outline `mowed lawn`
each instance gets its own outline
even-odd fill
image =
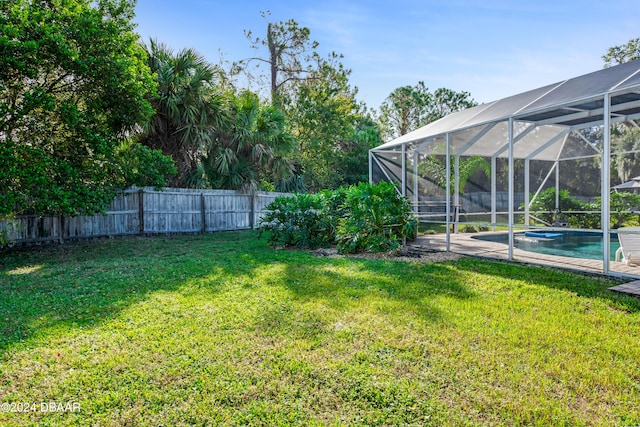
[[[640,424],[640,301],[609,292],[610,281],[546,269],[466,258],[453,262],[429,263],[317,257],[311,252],[271,249],[249,231],[193,236],[101,240],[0,254],[0,425],[129,426],[261,425],[578,426],[584,425],[635,426]]]

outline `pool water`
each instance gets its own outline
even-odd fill
[[[533,237],[528,237],[521,233],[514,234],[514,246],[519,249],[537,253],[552,255],[585,259],[602,260],[602,238],[599,234],[583,232],[562,232],[562,236],[556,237],[552,239],[541,239]],[[508,233],[472,237],[482,240],[508,244]],[[614,259],[616,250],[620,247],[616,234],[611,234],[610,249],[610,256],[612,261]]]

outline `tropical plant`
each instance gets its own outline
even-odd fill
[[[314,194],[297,194],[293,196],[282,196],[275,199],[271,204],[266,207],[266,213],[261,220],[259,230],[260,235],[265,232],[269,233],[269,243],[274,246],[295,246],[301,248],[311,248],[326,247],[335,243],[335,212],[331,210],[329,200],[332,196],[329,190]]]
[[[178,172],[170,184],[181,187],[192,186],[192,176],[197,173],[197,167],[202,151],[213,142],[212,131],[226,127],[228,122],[228,109],[225,97],[216,87],[218,70],[192,49],[183,49],[176,53],[167,46],[152,39],[147,47],[149,68],[156,74],[158,91],[149,98],[156,112],[145,127],[142,142],[149,147],[160,150],[174,159]]]
[[[458,193],[462,194],[469,179],[476,173],[481,173],[490,178],[491,170],[491,165],[483,158],[479,156],[473,156],[459,159],[458,174]],[[446,162],[446,157],[428,156],[420,162],[418,168],[419,174],[426,176],[432,182],[444,189],[447,183]],[[455,170],[453,166],[455,158],[451,155],[450,160],[450,174],[449,178],[450,184],[450,193],[454,195]]]
[[[618,228],[624,226],[637,225],[639,212],[640,212],[640,195],[634,193],[623,191],[610,193],[610,212],[611,228]]]
[[[348,78],[351,72],[341,64],[342,55],[333,52],[322,58],[317,51],[318,43],[312,40],[310,29],[299,25],[294,19],[283,22],[268,22],[265,36],[256,37],[252,31],[244,31],[254,49],[265,52],[235,64],[235,72],[244,71],[253,81],[255,70],[249,66],[257,63],[257,71],[264,70],[262,77],[269,82],[272,105],[283,110],[292,133],[297,141],[297,148],[291,155],[294,165],[294,175],[289,179],[278,181],[277,187],[285,190],[312,191],[336,188],[366,179],[367,171],[366,151],[381,142],[378,137],[375,142],[366,138],[373,134],[358,134],[358,130],[367,118],[364,107],[356,102],[357,90],[349,85]],[[270,12],[262,12],[263,19],[268,16]]]
[[[378,184],[361,183],[356,186],[350,187],[347,193],[343,208],[346,213],[340,220],[336,237],[338,250],[342,253],[353,253],[366,251],[373,252],[384,252],[397,250],[403,244],[405,239],[414,239],[416,230],[416,220],[412,212],[410,200],[399,195],[394,185],[383,180]]]
[[[335,245],[341,253],[349,253],[366,251],[375,252],[391,251],[399,248],[405,239],[414,239],[416,222],[409,201],[398,194],[394,185],[386,182],[378,184],[361,183],[356,186],[344,187],[332,191],[328,190],[313,194],[298,194],[294,196],[278,198],[266,208],[266,213],[261,220],[259,228],[261,235],[267,231],[269,243],[274,246],[296,246],[302,248],[314,248]]]
[[[228,124],[213,131],[200,160],[205,178],[215,188],[243,189],[249,191],[257,190],[262,180],[274,183],[283,181],[291,177],[294,168],[288,157],[295,144],[295,140],[287,130],[285,116],[278,108],[270,106],[261,106],[257,95],[247,90],[238,96],[231,96],[229,120]]]
[[[530,206],[530,212],[536,217],[548,225],[552,225],[561,220],[572,227],[591,229],[600,228],[600,201],[586,203],[572,196],[568,190],[564,189],[559,189],[558,196],[559,205],[556,207],[556,190],[553,186],[540,192],[536,198]]]

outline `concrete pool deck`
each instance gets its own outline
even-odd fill
[[[603,274],[603,261],[543,254],[513,248],[513,261],[525,263],[597,274]],[[450,251],[455,253],[495,259],[508,260],[508,246],[502,243],[477,239],[472,236],[493,235],[497,232],[485,232],[483,233],[466,233],[450,234]],[[446,234],[419,236],[413,244],[429,250],[446,251]],[[609,273],[632,278],[640,279],[640,266],[629,266],[621,262],[609,261]]]

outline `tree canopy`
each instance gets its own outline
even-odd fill
[[[152,39],[147,46],[140,42],[133,21],[135,0],[57,0],[47,1],[11,0],[0,3],[0,143],[0,218],[14,213],[61,214],[91,213],[104,209],[115,189],[133,185],[164,186],[172,175],[171,185],[183,187],[205,186],[256,190],[260,186],[285,190],[319,190],[368,180],[368,150],[382,143],[381,125],[357,99],[358,89],[349,83],[350,70],[342,65],[342,55],[333,52],[324,58],[318,54],[318,42],[311,40],[311,31],[294,20],[267,23],[265,36],[255,36],[252,30],[244,32],[255,50],[264,52],[234,65],[251,75],[253,63],[266,65],[271,100],[262,100],[259,94],[230,86],[229,75],[190,48],[176,51]],[[402,133],[474,103],[468,93],[439,89],[431,94],[422,81],[415,87],[398,88],[390,96],[382,116],[385,130]]]
[[[284,190],[307,190],[316,191],[327,188],[335,188],[355,180],[368,180],[368,170],[367,151],[380,143],[379,133],[375,130],[364,132],[363,127],[377,127],[364,108],[356,101],[357,89],[349,84],[350,71],[342,65],[342,55],[333,52],[322,58],[317,51],[318,43],[312,40],[310,30],[291,19],[283,22],[268,22],[265,36],[255,36],[253,31],[244,31],[256,51],[266,48],[266,55],[253,57],[236,64],[246,67],[253,62],[267,64],[272,103],[284,111],[288,125],[297,142],[297,149],[292,152],[295,174],[292,179],[281,181],[279,187]],[[247,74],[251,74],[254,70],[245,68]],[[363,162],[356,166],[353,159]]]
[[[431,93],[424,82],[420,81],[414,86],[404,86],[394,89],[380,107],[380,114],[378,119],[383,132],[383,138],[387,141],[403,135],[441,118],[453,112],[459,111],[476,105],[469,92],[458,92],[445,88],[440,88]]]
[[[261,64],[268,66],[268,79],[270,83],[271,102],[275,105],[282,105],[283,97],[294,92],[297,86],[303,82],[312,78],[322,60],[316,49],[319,43],[310,39],[310,28],[302,26],[292,18],[286,21],[274,22],[268,22],[265,37],[255,36],[253,30],[245,30],[245,35],[250,42],[252,47],[258,52],[265,47],[267,51],[267,55],[251,57],[241,61],[237,66],[241,67],[245,73],[251,76],[252,72],[248,66],[256,61],[259,69]],[[261,16],[266,19],[271,13],[262,11]]]
[[[135,130],[138,125],[147,121],[153,111],[146,98],[156,87],[145,61],[145,52],[139,45],[132,21],[134,3],[123,0],[65,0],[45,1],[12,0],[0,2],[0,186],[0,217],[21,212],[34,212],[40,214],[72,214],[101,210],[110,199],[113,189],[128,184],[119,161],[130,147],[121,145]],[[151,152],[133,149],[125,157],[131,161],[137,155],[150,156],[161,162],[165,160]],[[158,171],[171,173],[171,164],[163,163]],[[164,178],[151,184],[162,185]]]
[[[605,64],[605,68],[631,61],[638,59],[640,59],[640,38],[636,38],[628,41],[626,44],[610,47],[602,58]]]
[[[262,106],[257,95],[249,91],[245,91],[239,95],[231,95],[231,119],[227,125],[214,131],[201,157],[202,177],[214,188],[241,189],[247,191],[257,191],[261,180],[273,183],[290,178],[293,167],[289,157],[295,143],[294,139],[286,127],[285,117],[282,111],[274,106]]]
[[[160,150],[174,159],[179,172],[171,184],[175,186],[190,186],[201,155],[205,149],[212,141],[212,132],[228,125],[229,113],[225,98],[217,87],[217,70],[203,57],[192,49],[183,49],[176,53],[164,44],[151,40],[147,47],[148,57],[147,61],[151,71],[155,74],[158,89],[148,97],[156,112],[144,128],[142,141],[145,145]]]

